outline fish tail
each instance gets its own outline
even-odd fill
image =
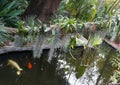
[[[17,71],[17,74],[18,76],[21,75],[21,71],[24,69],[21,69]]]
[[[20,69],[18,72],[17,70],[17,72],[18,77],[21,73]]]

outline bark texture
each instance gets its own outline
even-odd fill
[[[38,19],[39,19],[43,21],[49,20],[51,16],[55,15],[57,11],[58,6],[61,0],[31,0],[30,4],[29,5],[25,11],[21,16],[22,20],[23,19],[29,16],[34,16]]]

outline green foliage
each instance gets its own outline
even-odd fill
[[[97,0],[64,0],[66,1],[63,0],[62,4],[64,4],[64,7],[59,8],[61,9],[64,10],[62,9],[67,10],[64,12],[68,14],[68,16],[71,16],[69,17],[73,16],[80,19],[84,21],[92,21],[96,14],[96,5],[94,4],[97,4]]]
[[[107,32],[103,30],[104,31],[98,31],[94,33],[93,33],[89,36],[89,40],[88,38],[90,44],[94,47],[99,45],[102,44],[103,41],[107,33]]]
[[[120,71],[120,64],[119,66],[120,62],[120,53],[115,50],[114,50],[109,46],[105,43],[104,43],[98,47],[97,50],[99,54],[99,58],[97,64],[99,66],[96,66],[100,69],[97,71],[100,71],[102,78],[100,79],[102,79],[104,83],[109,81],[110,79],[110,77],[114,77],[117,81],[120,81],[119,78],[120,78],[120,74],[119,69]]]
[[[12,0],[0,0],[0,19],[4,24],[5,22],[5,26],[13,26],[13,27],[17,26],[17,21],[19,20],[18,15],[19,15],[24,11],[22,9],[18,9],[18,3],[17,5],[16,1]]]
[[[73,36],[70,40],[69,45],[68,43],[68,48],[74,48],[76,45],[76,38],[74,37]]]
[[[109,28],[110,30],[111,28],[111,35],[110,35],[112,38],[112,40],[116,39],[119,35],[120,31],[120,11],[117,11],[111,18],[111,24]]]
[[[119,0],[111,0],[113,1],[107,0],[102,1],[104,2],[99,3],[97,10],[97,16],[95,16],[99,18],[100,17],[107,18],[114,14],[116,10],[117,11],[118,10],[120,3],[119,5]]]
[[[35,39],[36,33],[40,31],[39,27],[34,25],[36,25],[36,24],[34,20],[35,19],[31,17],[29,18],[28,19],[27,17],[26,22],[22,21],[22,20],[17,22],[17,27],[18,27],[17,31],[16,36],[17,39],[15,41],[17,45],[18,42],[20,43],[16,46],[20,46],[18,45],[23,46],[21,45],[26,44],[34,41]],[[40,23],[39,26],[41,25]],[[21,40],[21,44],[20,42]],[[20,40],[18,40],[18,39],[19,39]]]
[[[106,13],[107,15],[107,10],[110,6],[110,4],[107,4],[109,3],[105,0],[105,2],[100,2],[100,5],[98,5],[97,12],[97,18],[101,17],[105,17]]]
[[[17,2],[19,10],[20,9],[25,10],[27,8],[28,4],[28,0],[13,0]]]
[[[110,61],[114,69],[115,68],[117,69],[115,70],[120,70],[120,55],[117,51],[111,58]]]
[[[24,36],[27,32],[27,31],[24,26],[24,22],[23,21],[19,21],[17,25],[18,27],[18,31],[17,32],[20,36],[20,34],[24,34]]]
[[[83,22],[78,19],[74,18],[70,18],[62,16],[59,16],[61,17],[57,17],[56,19],[53,19],[53,23],[57,25],[62,29],[65,30],[66,34],[68,32],[72,32],[78,29],[81,29],[83,25]]]
[[[75,73],[76,71],[76,77],[77,79],[81,77],[84,73],[86,68],[86,66],[76,66]]]
[[[115,78],[119,83],[120,81],[120,71],[119,70],[115,70],[113,76],[114,78],[115,76]]]
[[[0,25],[0,46],[2,46],[6,44],[4,43],[11,39],[11,37],[6,31],[5,29],[4,31],[4,26]]]

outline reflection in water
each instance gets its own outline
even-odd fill
[[[79,48],[72,49],[65,53],[65,52],[60,51],[56,51],[53,56],[54,56],[54,59],[52,59],[51,63],[49,63],[47,62],[48,54],[48,50],[43,51],[43,54],[42,54],[40,59],[33,59],[31,55],[33,54],[30,52],[17,52],[0,55],[0,85],[96,85],[102,85],[99,83],[103,83],[101,84],[106,85],[111,82],[110,81],[110,80],[115,79],[119,80],[120,76],[119,68],[118,68],[117,64],[114,64],[112,66],[113,60],[117,59],[115,60],[117,61],[115,62],[119,64],[120,54],[118,53],[113,54],[113,50],[109,49],[106,50],[105,48],[100,50],[90,49],[83,49],[83,47],[79,47]],[[8,66],[7,65],[7,61],[8,59],[12,59],[16,61],[23,69],[22,75],[21,76],[17,76],[16,74],[16,70],[11,68]],[[29,59],[33,67],[30,69],[27,68],[27,60],[26,56],[29,56]],[[117,75],[113,72],[117,72],[118,74],[118,76],[114,78],[115,75]],[[113,70],[113,66],[115,67]],[[104,62],[107,61],[107,63]]]
[[[79,48],[71,50],[71,53],[68,52],[65,54],[60,55],[60,58],[58,60],[58,67],[62,72],[59,74],[63,74],[66,78],[70,84],[71,85],[109,85],[107,84],[114,85],[119,85],[120,77],[120,73],[119,68],[120,66],[118,66],[120,63],[120,53],[119,53],[112,49],[105,46],[100,46],[100,48],[98,46],[96,50],[94,49],[85,49],[83,53]],[[101,49],[101,47],[102,47],[104,48]],[[82,56],[81,53],[81,51],[82,52]],[[113,63],[114,61],[115,65]],[[72,57],[71,55],[72,52]],[[117,69],[117,72],[116,71]],[[117,74],[117,77],[116,75]]]
[[[58,69],[63,71],[59,74],[64,74],[64,78],[65,76],[66,78],[70,84],[71,85],[95,85],[98,75],[97,70],[98,70],[96,66],[96,60],[95,60],[97,56],[96,55],[95,51],[93,49],[93,51],[90,49],[85,50],[82,54],[82,56],[80,52],[82,52],[82,50],[80,51],[81,48],[79,48],[71,50],[71,52],[76,59],[72,59],[74,58],[70,55],[71,54],[67,52],[66,54],[60,54],[59,56],[60,58],[58,60]]]
[[[94,66],[93,68],[87,69],[86,70],[82,77],[81,76],[78,80],[76,77],[75,73],[72,73],[69,79],[70,84],[73,85],[94,85],[98,76],[96,72],[96,68]],[[68,77],[67,75],[66,77]]]

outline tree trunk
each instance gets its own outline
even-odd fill
[[[33,16],[37,18],[38,19],[42,20],[43,21],[49,20],[51,16],[55,15],[57,11],[58,6],[61,0],[31,0],[31,1],[29,5],[25,11],[21,16],[22,20],[23,19],[29,16]]]

